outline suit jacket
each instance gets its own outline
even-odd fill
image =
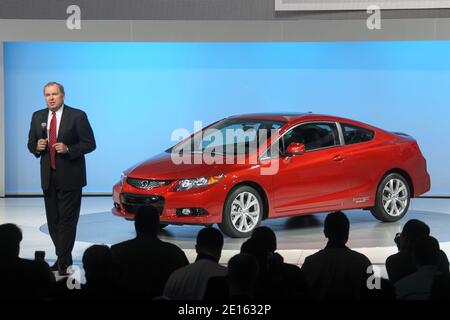
[[[86,114],[83,111],[64,105],[57,138],[57,142],[61,142],[67,145],[69,149],[68,154],[60,154],[56,153],[56,176],[58,189],[65,190],[73,190],[80,189],[86,185],[86,168],[84,155],[95,150],[96,146],[94,135]],[[47,132],[41,128],[41,123],[47,123],[49,109],[46,108],[33,113],[30,128],[28,142],[28,148],[30,152],[40,159],[41,183],[42,189],[45,190],[49,187],[51,174],[50,159],[50,153],[48,148],[40,153],[36,152],[37,139],[47,138]]]

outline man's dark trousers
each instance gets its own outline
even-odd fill
[[[71,253],[73,249],[76,236],[76,230],[80,212],[81,200],[81,189],[71,190],[63,190],[59,189],[56,180],[56,171],[52,170],[51,174],[50,183],[48,189],[44,191],[44,196],[46,211],[49,233],[55,246],[56,252],[58,259],[58,265],[68,267],[73,263]]]

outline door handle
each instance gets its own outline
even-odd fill
[[[333,161],[335,161],[342,162],[345,158],[343,157],[339,154],[333,157]]]

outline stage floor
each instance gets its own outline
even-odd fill
[[[383,266],[386,258],[397,251],[393,240],[396,233],[400,231],[405,222],[413,218],[422,220],[430,226],[432,235],[438,239],[442,248],[450,258],[450,199],[412,199],[409,212],[403,220],[395,223],[382,223],[373,218],[370,212],[358,210],[345,211],[351,221],[350,237],[348,246],[368,256],[373,264]],[[84,197],[82,201],[81,215],[79,221],[76,242],[73,253],[74,263],[80,265],[84,250],[92,244],[103,244],[110,245],[135,237],[133,223],[112,215],[109,211],[112,205],[111,197]],[[33,258],[35,250],[46,250],[46,259],[50,264],[56,259],[52,243],[47,230],[43,200],[42,198],[0,198],[0,223],[14,223],[21,227],[24,236],[21,246],[20,256],[26,258]],[[323,234],[323,222],[326,214],[319,215],[267,220],[262,224],[270,227],[276,232],[278,243],[278,251],[284,257],[286,262],[301,265],[306,257],[324,247],[326,240]],[[198,226],[168,226],[159,234],[162,240],[174,243],[182,248],[190,261],[194,261],[196,256],[195,249],[195,241],[197,233],[202,227]],[[244,239],[233,239],[226,237],[221,262],[226,264],[230,257],[239,252],[240,247]]]

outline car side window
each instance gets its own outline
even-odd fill
[[[283,137],[282,145],[281,149],[284,151],[287,146],[293,142],[305,144],[305,150],[307,151],[339,145],[339,137],[336,125],[335,123],[317,123],[310,123],[298,126],[288,131]]]
[[[374,136],[374,132],[371,130],[366,129],[358,126],[342,123],[341,125],[345,144],[353,144],[357,143],[366,142],[372,140]]]

